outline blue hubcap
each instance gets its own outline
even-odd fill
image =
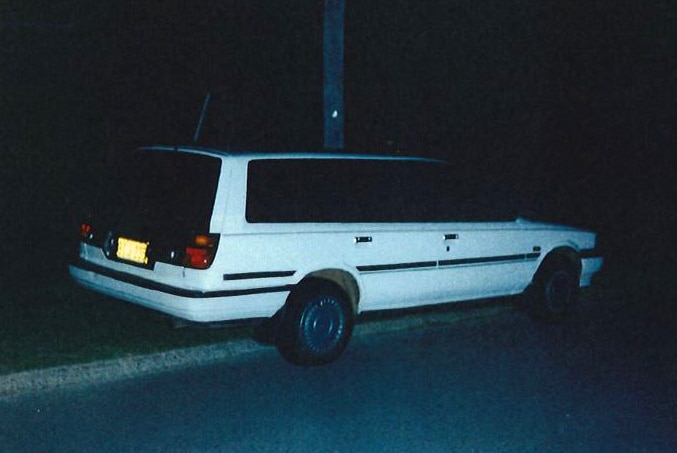
[[[323,296],[315,301],[306,311],[302,320],[302,329],[308,345],[314,352],[320,352],[332,349],[339,341],[343,331],[343,317],[339,302],[335,299],[327,296]]]

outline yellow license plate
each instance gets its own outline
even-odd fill
[[[147,264],[148,262],[147,252],[148,244],[147,242],[142,242],[120,237],[118,240],[118,245],[116,253],[116,257],[119,259],[129,261],[140,264]]]

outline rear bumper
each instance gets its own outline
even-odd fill
[[[79,260],[69,266],[70,275],[79,284],[91,290],[177,317],[198,322],[206,322],[263,317],[270,317],[283,306],[292,287],[291,285],[261,288],[231,290],[203,291],[172,286],[127,273],[106,268],[84,260]]]

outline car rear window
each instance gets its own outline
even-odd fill
[[[141,236],[149,235],[164,236],[184,235],[191,232],[208,232],[220,173],[221,163],[220,159],[204,155],[170,151],[148,150],[139,150],[120,155],[110,167],[105,187],[96,204],[95,217],[107,229],[114,231],[124,231]]]

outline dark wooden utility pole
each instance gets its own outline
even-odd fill
[[[344,107],[344,32],[345,0],[324,0],[323,55],[324,119],[324,148],[328,150],[344,150],[344,120],[345,116]]]

